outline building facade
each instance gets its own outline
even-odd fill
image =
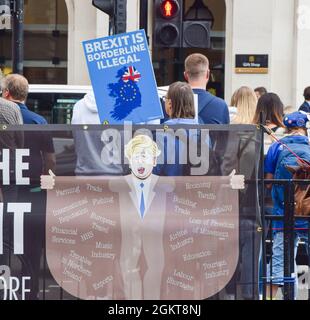
[[[147,30],[154,69],[158,85],[166,85],[177,80],[183,80],[183,63],[186,56],[193,52],[200,52],[209,57],[211,70],[210,90],[222,97],[229,103],[233,91],[243,85],[253,87],[264,86],[269,91],[278,93],[285,104],[297,108],[303,101],[303,89],[310,84],[310,0],[203,0],[214,15],[214,24],[211,34],[211,49],[166,49],[154,47],[152,42],[153,28],[153,0],[127,0],[127,31],[133,31],[140,28],[141,2],[147,2],[148,8]],[[31,82],[62,83],[85,85],[90,83],[82,47],[82,41],[108,35],[109,25],[109,17],[93,7],[90,0],[25,0],[25,74],[29,77]],[[0,34],[0,65],[3,69],[10,66],[9,50],[7,44],[11,33]],[[247,68],[236,69],[236,55],[242,60],[248,58],[255,64],[256,57],[264,57],[266,65],[262,68],[246,70]],[[184,0],[184,7],[188,8],[193,4],[194,0]]]

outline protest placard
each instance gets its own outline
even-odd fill
[[[121,124],[125,121],[131,121],[134,123],[139,123],[153,120],[163,118],[163,114],[162,109],[158,95],[156,82],[144,30],[143,30],[91,40],[83,42],[84,51],[99,113],[101,123],[110,124]]]

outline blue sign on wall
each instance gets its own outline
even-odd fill
[[[120,124],[126,121],[131,121],[135,123],[150,121],[156,119],[163,118],[163,114],[157,91],[157,87],[144,29],[138,31],[96,39],[83,42],[84,51],[99,113],[101,123]]]

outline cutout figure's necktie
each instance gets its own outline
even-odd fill
[[[144,197],[143,190],[144,184],[142,183],[141,182],[140,186],[142,190],[141,190],[142,192],[141,193],[140,208],[140,213],[142,219],[144,216],[145,210],[145,206]]]

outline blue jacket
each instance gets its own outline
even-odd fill
[[[299,111],[303,111],[309,113],[310,113],[310,105],[307,101],[303,101],[305,102],[300,106]]]
[[[24,124],[43,124],[43,125],[47,124],[47,122],[45,118],[44,118],[40,115],[33,112],[29,110],[25,104],[19,103],[18,102],[23,119]]]
[[[202,124],[229,124],[230,120],[228,106],[224,100],[213,95],[207,91],[202,89],[193,89],[193,92],[198,95],[198,108],[199,122]]]

